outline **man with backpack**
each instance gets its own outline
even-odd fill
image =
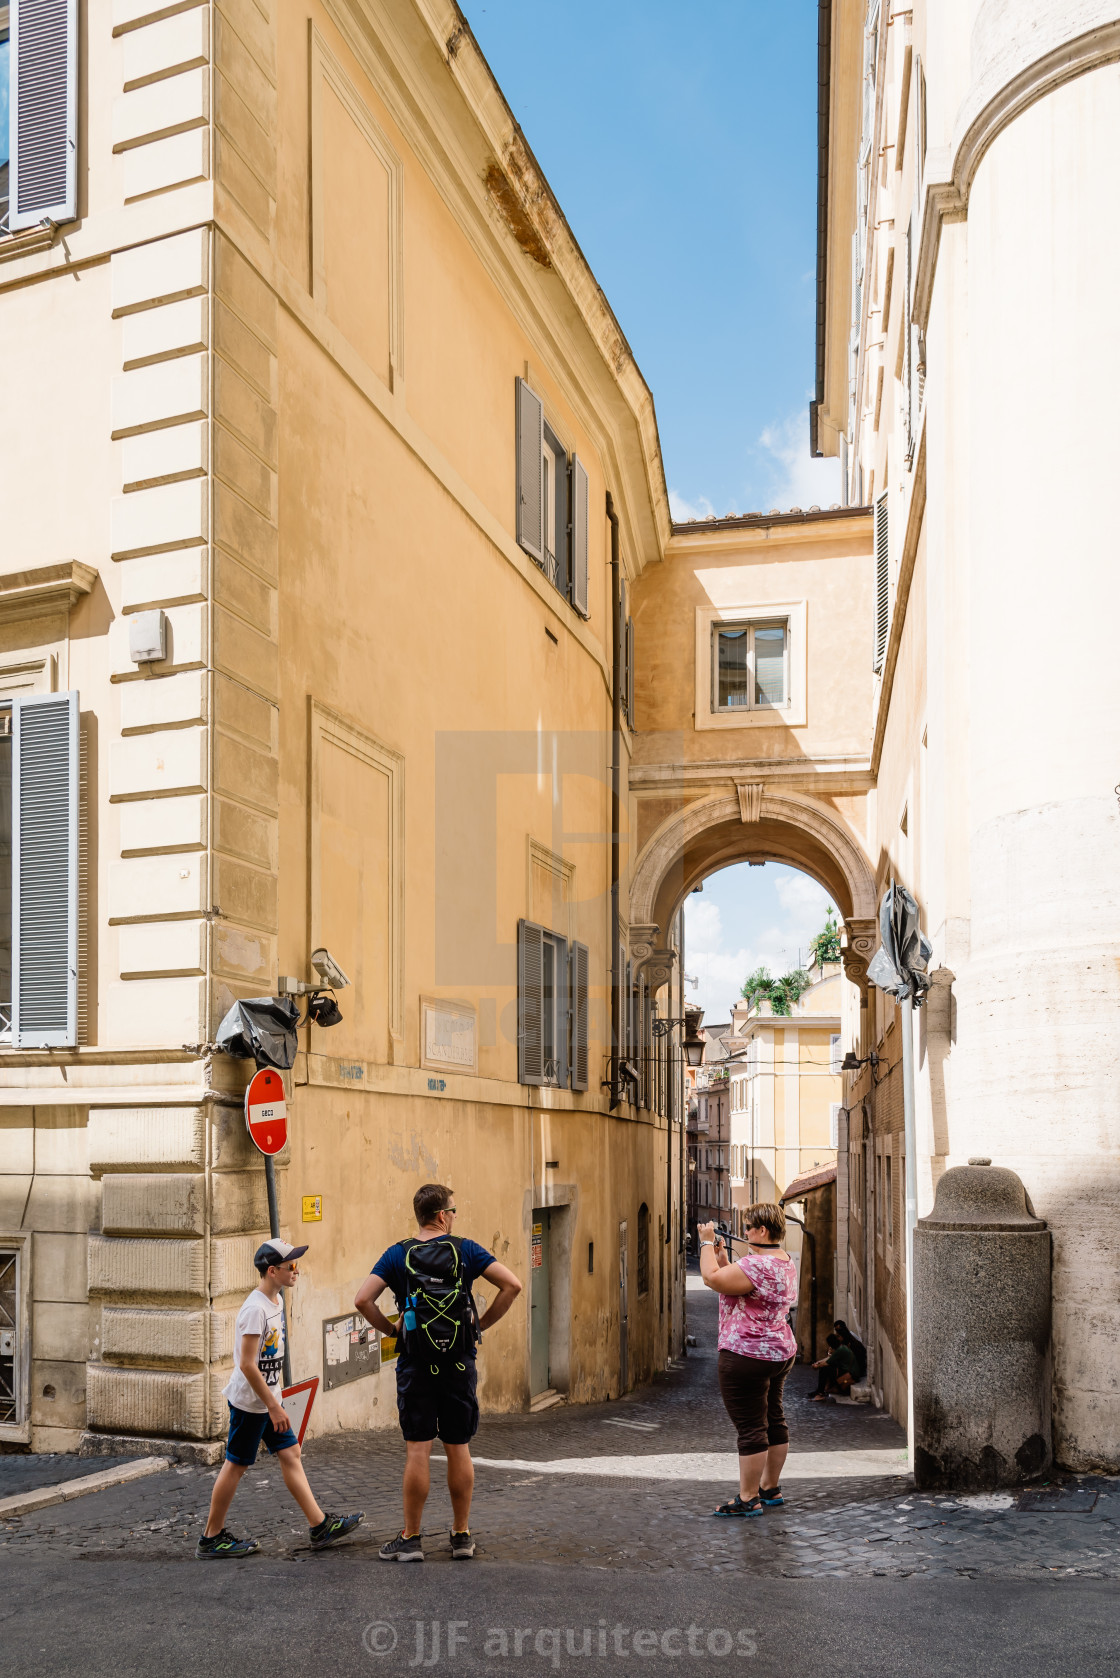
[[[445,1448],[453,1516],[450,1538],[452,1559],[471,1559],[476,1549],[468,1527],[474,1475],[468,1443],[478,1428],[475,1351],[478,1338],[508,1312],[523,1284],[478,1243],[451,1234],[456,1211],[451,1190],[439,1184],[424,1184],[412,1200],[419,1234],[387,1248],[354,1298],[355,1307],[380,1333],[397,1338],[397,1404],[407,1454],[403,1485],[404,1521],[400,1533],[380,1548],[380,1558],[389,1561],[424,1561],[420,1525],[430,1486],[430,1451],[437,1434]],[[480,1321],[471,1290],[480,1275],[499,1290]],[[396,1297],[399,1322],[392,1325],[375,1303],[387,1287]]]

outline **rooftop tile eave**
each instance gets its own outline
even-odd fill
[[[740,529],[754,529],[772,526],[787,526],[870,518],[873,510],[867,506],[854,505],[846,507],[761,513],[733,514],[715,518],[673,522],[671,529],[673,538],[709,534]]]

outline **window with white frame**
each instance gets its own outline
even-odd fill
[[[588,1086],[588,1035],[589,953],[586,945],[568,940],[537,924],[522,919],[518,927],[518,1082],[538,1086],[568,1087],[584,1092]]]
[[[806,724],[806,637],[807,609],[804,601],[696,606],[695,720],[697,729],[744,729],[781,726],[794,727]]]
[[[77,130],[78,0],[0,0],[0,235],[69,222],[77,217]]]
[[[776,618],[768,621],[714,624],[712,631],[712,709],[716,712],[785,709],[789,702],[789,619]]]
[[[589,477],[577,455],[569,453],[545,415],[543,401],[525,380],[516,380],[517,542],[582,617],[589,618]]]
[[[11,49],[8,5],[0,3],[0,231],[6,231],[9,201],[10,143],[10,75]]]
[[[840,1033],[830,1033],[829,1070],[831,1074],[838,1074],[841,1070],[842,1054]]]

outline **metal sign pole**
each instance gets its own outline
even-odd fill
[[[265,1174],[269,1213],[270,1233],[273,1239],[278,1239],[280,1235],[279,1211],[274,1158],[270,1155],[265,1155]],[[292,1376],[286,1308],[283,1292],[281,1290],[281,1301],[284,1323],[283,1379],[285,1387],[292,1386]]]
[[[913,1472],[915,1439],[914,1424],[914,1287],[913,1268],[914,1234],[917,1216],[917,1164],[913,1041],[913,1001],[908,995],[901,1003],[905,1168],[905,1220],[907,1397],[907,1444],[909,1469]]]

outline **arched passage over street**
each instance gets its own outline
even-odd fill
[[[666,937],[687,894],[707,875],[732,863],[778,861],[803,870],[827,889],[840,909],[848,932],[849,972],[854,968],[853,955],[865,963],[874,945],[875,880],[862,847],[834,812],[815,799],[789,794],[771,793],[745,785],[743,792],[697,799],[663,822],[644,848],[630,883],[631,930],[643,927],[647,940]]]
[[[704,877],[737,861],[782,862],[806,872],[828,890],[845,920],[844,961],[849,978],[861,982],[875,944],[876,874],[864,842],[873,776],[868,752],[873,726],[868,627],[872,620],[871,520],[865,508],[839,508],[810,514],[758,515],[676,525],[662,564],[648,566],[635,586],[636,722],[629,776],[632,824],[637,837],[628,894],[631,951],[658,976],[665,971],[676,917],[687,894]]]

